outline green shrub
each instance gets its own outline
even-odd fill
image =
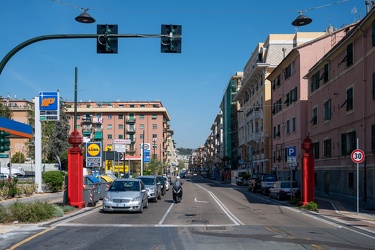
[[[64,212],[61,206],[55,205],[53,205],[54,210],[53,217],[62,217],[64,216]]]
[[[55,212],[54,205],[50,204],[46,202],[40,202],[38,201],[34,203],[21,203],[17,201],[17,202],[11,204],[9,208],[12,220],[16,220],[20,222],[25,222],[34,223],[44,221],[53,218],[54,212]]]
[[[65,214],[66,213],[76,210],[77,209],[73,206],[66,205],[61,207]]]
[[[0,206],[0,223],[4,223],[8,222],[8,217],[10,216],[8,216],[6,208],[5,208],[2,206]]]
[[[318,209],[318,204],[314,202],[311,201],[304,206],[302,206],[302,208],[308,210],[312,211],[316,211],[317,213]]]
[[[44,172],[42,175],[43,181],[48,189],[52,192],[57,192],[61,190],[62,190],[64,182],[64,173],[60,171],[47,171],[49,172]]]

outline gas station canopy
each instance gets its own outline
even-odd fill
[[[1,117],[0,118],[0,130],[3,130],[8,132],[11,134],[10,138],[26,138],[31,139],[33,136],[32,130],[32,126],[19,122]]]

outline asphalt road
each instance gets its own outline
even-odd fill
[[[287,201],[281,202],[247,191],[246,187],[240,187],[212,182],[195,175],[190,179],[184,180],[184,196],[182,202],[178,204],[173,203],[171,189],[157,202],[150,202],[149,206],[142,214],[136,213],[103,213],[100,206],[88,211],[62,220],[45,223],[36,227],[25,228],[11,235],[7,239],[0,241],[0,249],[176,249],[327,249],[374,249],[375,241],[375,234],[370,232],[355,230],[353,226],[347,226],[318,216],[314,216],[302,210],[288,206]]]

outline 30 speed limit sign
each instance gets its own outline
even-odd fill
[[[360,163],[364,161],[365,157],[365,155],[363,151],[359,149],[354,150],[351,154],[351,158],[354,163]]]

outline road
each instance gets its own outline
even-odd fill
[[[148,208],[142,214],[136,213],[103,213],[100,207],[63,220],[46,223],[42,226],[23,230],[6,241],[7,247],[0,249],[175,249],[320,249],[374,249],[375,239],[375,234],[365,231],[354,230],[353,228],[333,222],[296,208],[288,206],[287,201],[281,202],[256,194],[247,191],[246,187],[241,187],[213,182],[198,176],[194,176],[184,180],[184,197],[181,203],[177,204],[173,203],[171,189],[159,201],[150,203]]]

